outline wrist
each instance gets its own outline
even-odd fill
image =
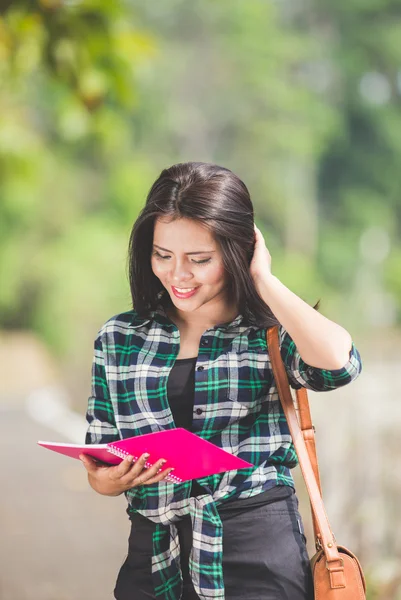
[[[259,274],[254,276],[254,280],[255,286],[260,296],[266,295],[271,287],[274,286],[277,281],[279,281],[276,276],[275,276],[270,272],[264,272],[263,274]]]
[[[94,477],[88,474],[88,480],[91,487],[98,493],[102,495],[111,496],[119,496],[125,491],[121,489],[116,489],[116,485],[115,482],[111,482],[99,481]],[[112,485],[109,484],[112,483]]]

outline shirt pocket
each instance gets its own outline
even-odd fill
[[[198,384],[196,394],[197,404],[201,406],[201,409],[197,408],[195,412],[202,410],[203,418],[208,423],[208,427],[212,432],[221,431],[242,418],[247,416],[248,412],[247,408],[234,400],[231,399],[230,395],[229,362],[228,355],[225,351],[207,365],[207,377],[203,384]]]
[[[228,382],[227,395],[229,400],[233,403],[237,403],[246,409],[247,414],[259,412],[262,404],[269,400],[269,393],[272,386],[273,380],[266,353],[262,352],[239,351],[229,351],[226,356],[227,362],[227,376]]]
[[[270,403],[266,402],[269,398],[269,391],[272,383],[266,353],[258,352],[252,353],[235,348],[231,348],[214,360],[209,373],[209,389],[214,389],[213,401],[208,400],[206,410],[205,418],[210,420],[210,429],[222,431],[228,427],[234,426],[240,423],[248,428],[262,412],[267,412],[271,410]]]

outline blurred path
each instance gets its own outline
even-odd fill
[[[0,555],[0,600],[104,600],[113,598],[113,589],[118,570],[125,557],[129,526],[129,522],[125,512],[126,502],[124,497],[111,498],[98,495],[87,485],[86,472],[80,462],[55,454],[37,446],[37,440],[61,440],[60,435],[30,419],[25,412],[22,403],[11,404],[0,400],[0,480],[1,498],[0,521],[1,534]]]
[[[21,372],[21,364],[34,361],[35,351],[20,354],[20,348],[27,346],[25,337],[18,344],[10,339],[2,347],[0,335],[0,485],[1,493],[0,516],[1,537],[0,548],[0,600],[112,600],[117,572],[125,557],[129,530],[125,498],[102,497],[88,487],[85,469],[79,462],[57,455],[37,446],[37,440],[83,440],[83,407],[78,415],[68,411],[68,401],[51,369],[44,369],[45,360],[37,360],[30,367],[35,386]],[[313,419],[317,429],[317,443],[326,507],[335,536],[343,545],[351,547],[379,581],[388,581],[400,574],[401,538],[401,522],[398,499],[401,492],[401,478],[393,476],[400,461],[401,379],[393,376],[401,369],[400,340],[397,336],[396,345],[391,338],[386,346],[378,340],[364,366],[363,376],[350,386],[329,394],[310,394]],[[314,550],[308,499],[297,468],[294,473],[311,556]]]

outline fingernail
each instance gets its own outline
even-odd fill
[[[146,459],[150,457],[150,454],[149,453],[146,453],[142,456]]]

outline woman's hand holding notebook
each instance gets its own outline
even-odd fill
[[[81,454],[86,454],[104,463],[111,465],[119,464],[125,457],[130,455],[137,461],[145,452],[150,455],[144,467],[149,468],[162,457],[167,461],[161,469],[175,468],[164,480],[175,483],[196,479],[227,471],[253,467],[254,465],[226,451],[183,428],[176,428],[128,438],[106,444],[78,445],[39,441],[38,444],[56,452],[78,459]]]

